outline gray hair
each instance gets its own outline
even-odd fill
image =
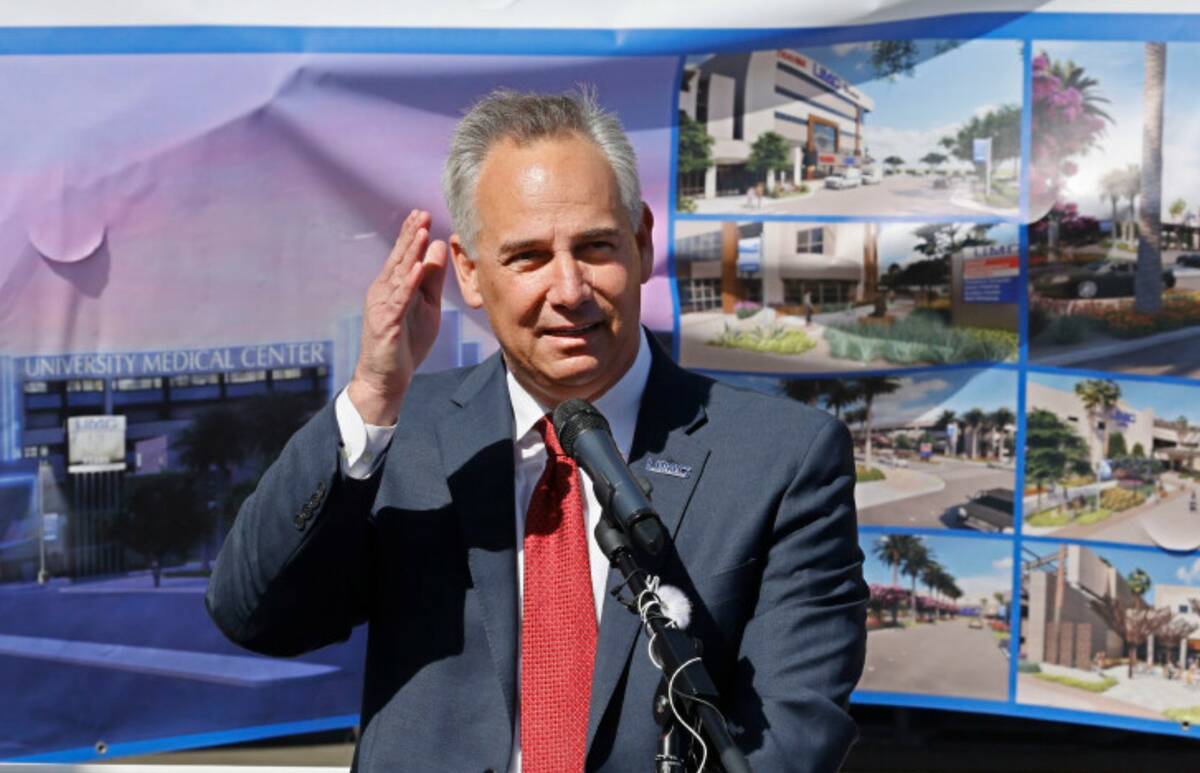
[[[480,171],[489,150],[497,142],[508,139],[522,146],[542,139],[574,134],[592,142],[603,152],[614,171],[622,204],[629,214],[631,226],[636,230],[642,218],[642,200],[634,150],[617,116],[597,105],[594,90],[581,86],[578,92],[559,95],[524,93],[503,89],[492,91],[473,106],[459,123],[453,136],[442,178],[443,191],[454,229],[472,251],[479,229],[475,196]]]

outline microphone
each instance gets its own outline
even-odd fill
[[[610,517],[621,531],[650,556],[658,556],[666,544],[667,536],[658,516],[642,488],[629,469],[617,448],[607,421],[590,403],[581,399],[572,399],[560,404],[553,412],[553,424],[564,451],[586,471],[593,482],[593,489],[605,515]]]

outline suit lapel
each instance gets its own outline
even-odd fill
[[[689,436],[704,420],[703,395],[698,394],[695,382],[652,342],[653,362],[641,405],[630,455],[630,467],[635,474],[650,481],[653,487],[651,500],[667,532],[673,537],[679,530],[684,513],[709,455],[710,450]],[[621,676],[626,670],[633,645],[640,629],[640,620],[609,593],[605,599],[599,628],[590,704],[587,744],[590,748],[602,718]],[[686,477],[651,473],[645,468],[649,460],[672,463],[688,468]],[[613,589],[624,581],[616,569],[610,569],[606,588]],[[652,707],[646,705],[647,718]]]
[[[450,399],[461,408],[444,418],[438,428],[444,468],[466,547],[471,575],[480,603],[493,660],[512,720],[516,699],[517,611],[516,576],[512,410],[500,357],[498,353],[473,370]]]

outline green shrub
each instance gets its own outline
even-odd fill
[[[1116,487],[1103,490],[1100,496],[1101,507],[1118,512],[1123,511],[1142,504],[1146,499],[1146,495],[1134,490],[1128,490]]]
[[[679,196],[677,203],[677,212],[694,213],[697,209],[697,205],[694,198],[686,196]]]
[[[1118,680],[1112,677],[1104,676],[1098,681],[1094,680],[1085,680],[1070,676],[1041,673],[1036,673],[1036,678],[1095,693],[1100,693],[1104,692],[1117,684]]]
[[[836,358],[866,361],[880,359],[899,364],[929,363],[940,364],[974,361],[1006,361],[1015,357],[1018,347],[1017,333],[992,329],[954,327],[944,324],[936,312],[913,313],[907,318],[887,324],[855,322],[833,323],[826,327],[825,335],[832,355]]]
[[[721,334],[715,338],[708,341],[709,345],[773,354],[803,354],[816,346],[816,342],[807,336],[802,330],[792,329],[780,326],[770,327],[758,326],[749,330],[736,330],[726,324]]]
[[[1017,669],[1018,673],[1030,673],[1035,674],[1041,672],[1040,665],[1036,662],[1021,660],[1018,664]]]
[[[862,483],[881,480],[885,478],[884,472],[874,467],[868,468],[863,465],[856,465],[856,476],[857,482]]]
[[[1192,725],[1200,724],[1200,706],[1193,706],[1189,707],[1168,709],[1163,712],[1164,716],[1171,720],[1181,723],[1185,723]]]

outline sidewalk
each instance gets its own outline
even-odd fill
[[[940,491],[946,487],[946,483],[940,478],[932,474],[904,468],[884,468],[885,479],[856,485],[855,490],[855,504],[860,511],[876,505],[895,502]]]

